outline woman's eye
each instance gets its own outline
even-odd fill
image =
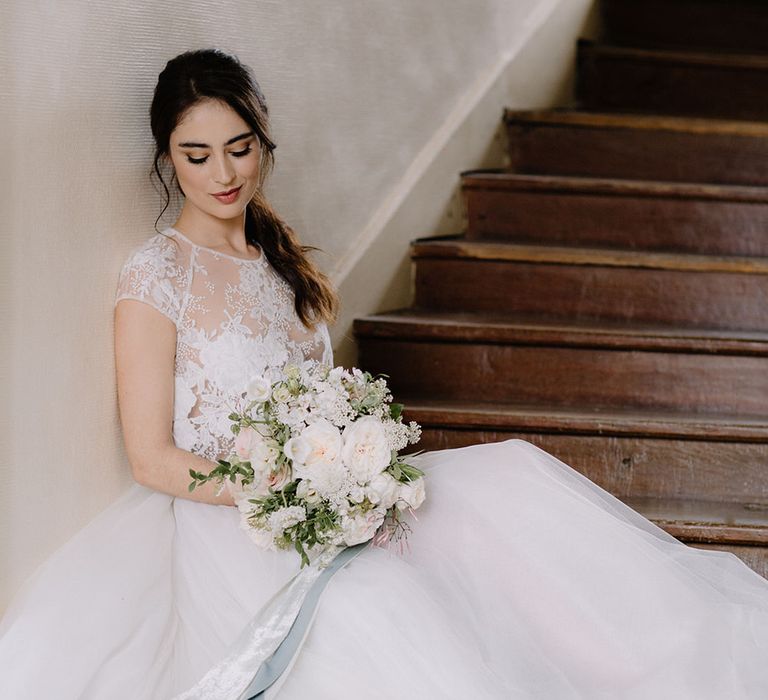
[[[200,157],[202,158],[195,158],[189,155],[187,155],[188,160],[190,163],[197,164],[201,164],[205,162],[207,160],[208,156]]]
[[[236,157],[241,157],[245,156],[251,152],[251,146],[249,145],[244,149],[240,151],[235,151],[231,152],[232,155]]]

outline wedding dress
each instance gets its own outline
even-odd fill
[[[424,453],[415,461],[427,474],[428,497],[411,526],[410,551],[402,554],[370,546],[330,580],[303,646],[277,693],[280,700],[365,698],[416,699],[724,699],[768,698],[768,583],[729,553],[696,550],[680,543],[571,468],[525,441],[511,441]],[[0,696],[4,699],[167,699],[192,688],[228,651],[248,621],[300,568],[296,552],[260,550],[240,527],[237,509],[175,498],[134,485],[39,568],[15,599],[0,624]],[[122,268],[116,299],[135,299],[151,305],[175,322],[177,332],[173,436],[178,446],[213,460],[227,455],[233,445],[227,417],[253,374],[279,375],[284,364],[309,359],[332,362],[327,328],[305,329],[295,316],[291,290],[264,257],[244,260],[193,244],[179,232],[169,228],[135,249]],[[210,688],[201,697],[223,700],[226,696]]]

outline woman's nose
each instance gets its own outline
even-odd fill
[[[231,164],[225,156],[217,159],[213,178],[215,182],[222,185],[226,185],[232,182],[235,176],[235,171]]]

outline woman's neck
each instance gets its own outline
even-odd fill
[[[221,219],[210,216],[205,216],[203,212],[192,211],[185,206],[173,226],[194,243],[204,247],[241,257],[248,257],[253,255],[255,249],[247,245],[245,234],[245,213],[233,219]]]

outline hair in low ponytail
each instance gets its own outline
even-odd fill
[[[310,260],[306,253],[316,248],[301,245],[295,233],[274,211],[263,195],[263,184],[273,168],[275,144],[270,137],[267,105],[262,92],[250,69],[233,56],[216,49],[206,49],[186,52],[170,60],[159,76],[150,111],[151,126],[156,145],[153,170],[163,187],[166,199],[163,213],[170,202],[170,193],[162,175],[161,160],[169,155],[170,135],[189,109],[201,100],[214,99],[226,103],[252,128],[258,139],[261,153],[258,190],[245,211],[245,235],[248,243],[260,246],[272,266],[293,289],[296,313],[305,326],[310,327],[322,321],[331,322],[335,320],[338,308],[338,297],[329,280]]]
[[[306,255],[314,247],[301,245],[292,229],[280,219],[263,196],[260,189],[256,194],[247,207],[245,229],[247,242],[257,243],[262,249],[275,270],[286,280],[293,289],[295,297],[295,307],[297,314],[306,327],[320,321],[332,322],[336,318],[338,307],[338,298],[327,277],[317,270]]]

